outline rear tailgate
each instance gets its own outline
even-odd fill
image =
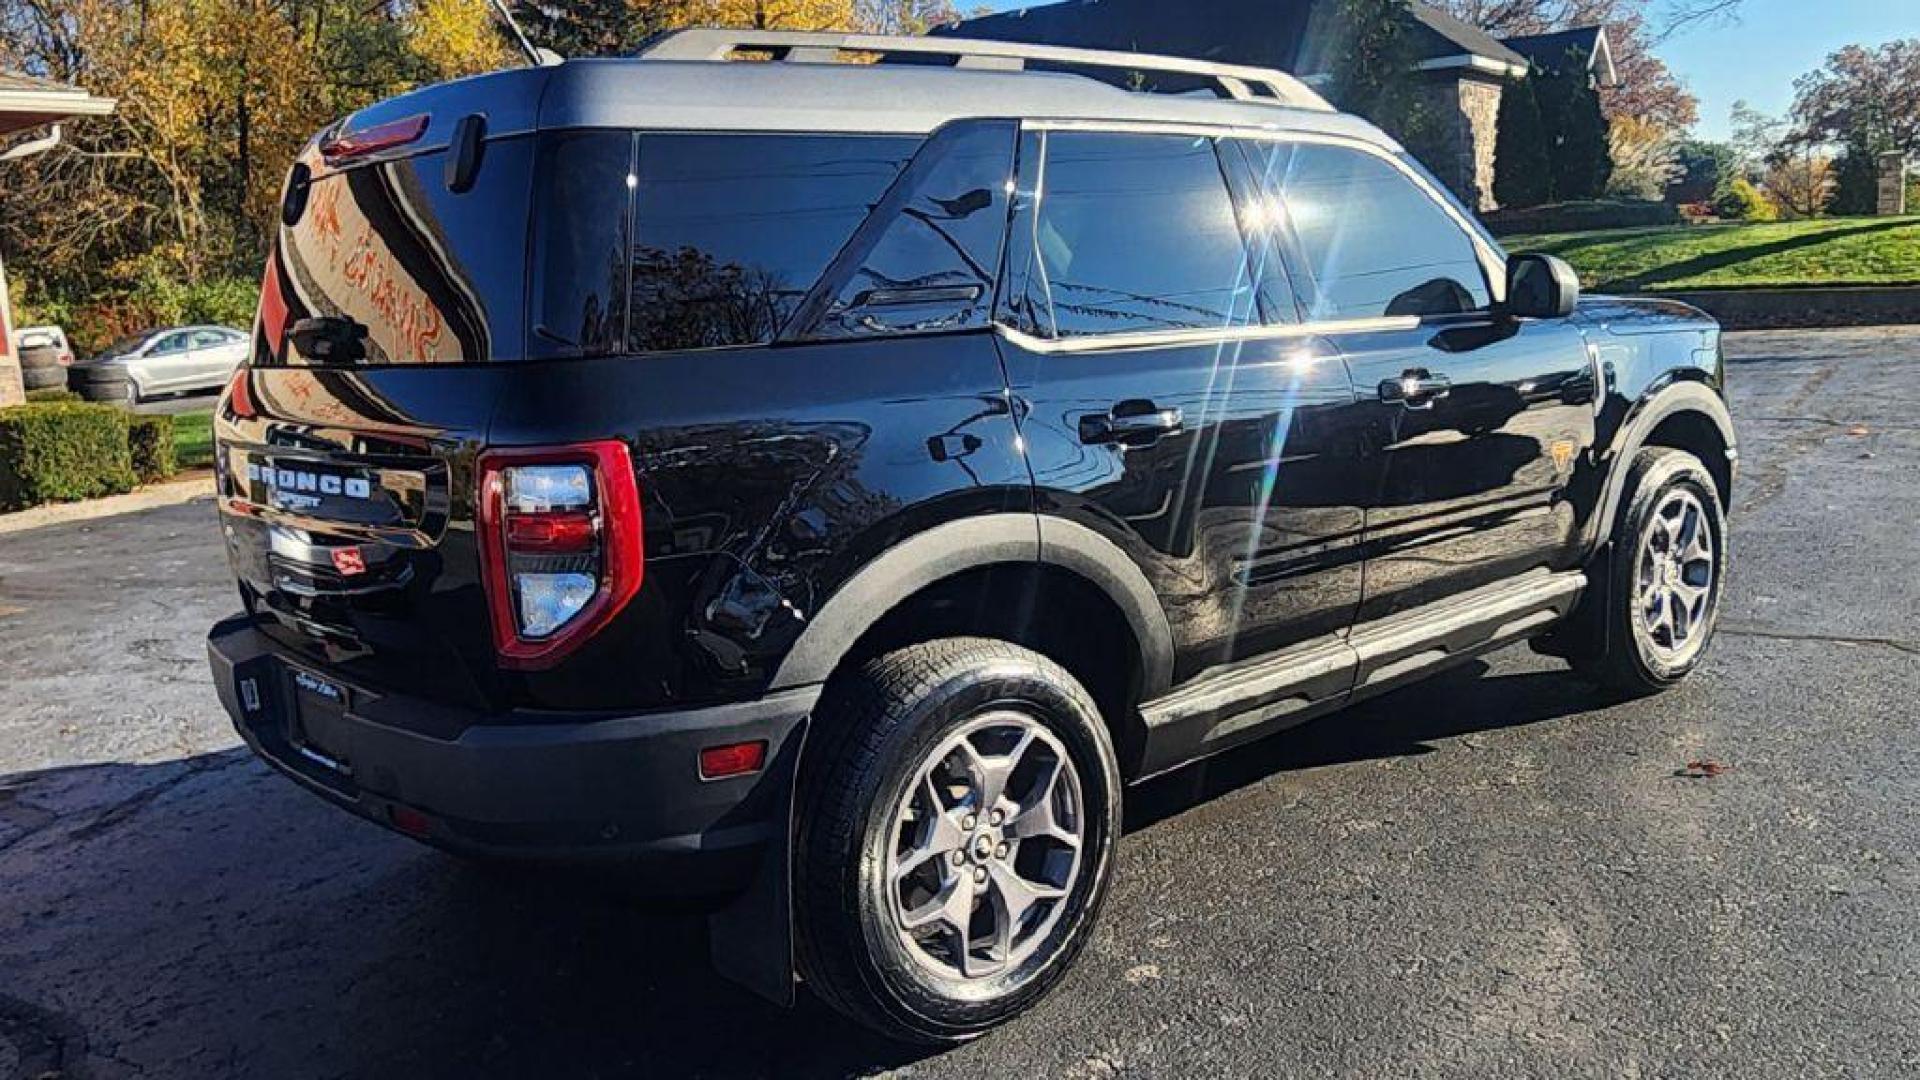
[[[217,470],[227,548],[248,608],[260,616],[270,636],[349,680],[373,688],[405,687],[409,693],[445,702],[478,706],[497,704],[488,611],[472,524],[473,469],[497,393],[499,374],[491,369],[380,368],[355,371],[256,368],[222,403]]]
[[[248,365],[222,400],[216,423],[218,481],[227,547],[245,601],[272,637],[348,682],[452,704],[495,709],[507,704],[496,664],[473,524],[474,468],[504,382],[522,357],[531,138],[504,104],[523,99],[543,74],[505,73],[424,90],[365,111],[317,137],[292,168],[269,261]],[[488,110],[494,114],[483,144],[464,155],[477,168],[452,169],[450,147]]]

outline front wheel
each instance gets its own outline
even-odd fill
[[[823,1000],[858,1021],[903,1042],[955,1042],[980,1034],[1031,1006],[1061,979],[1085,943],[1109,884],[1120,819],[1120,780],[1111,741],[1091,696],[1065,670],[1039,654],[996,640],[957,638],[920,644],[881,656],[836,679],[822,700],[802,771],[795,877],[803,975]]]
[[[1728,555],[1726,519],[1714,481],[1698,458],[1676,448],[1647,448],[1634,458],[1628,480],[1630,500],[1616,527],[1609,588],[1593,599],[1611,606],[1599,615],[1607,621],[1607,648],[1598,655],[1574,658],[1575,670],[1610,688],[1632,694],[1658,693],[1680,682],[1698,665],[1715,631]]]

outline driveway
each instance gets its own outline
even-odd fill
[[[1920,1071],[1920,573],[1920,329],[1733,335],[1731,382],[1745,461],[1733,519],[1736,562],[1720,640],[1695,680],[1659,700],[1612,703],[1520,648],[1132,792],[1116,891],[1079,970],[1037,1011],[982,1041],[936,1056],[881,1044],[811,1002],[779,1012],[710,974],[699,919],[640,911],[599,885],[547,872],[482,873],[327,807],[239,751],[207,681],[200,635],[235,604],[206,502],[0,537],[0,1075],[209,1077],[759,1075],[1065,1076],[1887,1076]]]

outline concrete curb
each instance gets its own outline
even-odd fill
[[[1920,286],[1838,286],[1826,287],[1678,290],[1659,290],[1624,294],[1681,300],[1713,315],[1728,330],[1819,328],[1920,324]]]
[[[126,494],[73,503],[52,504],[0,515],[0,535],[28,530],[50,525],[107,518],[167,506],[185,503],[201,497],[211,498],[214,493],[213,477],[210,471],[182,479],[153,485]]]

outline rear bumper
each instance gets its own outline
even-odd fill
[[[269,764],[330,801],[371,820],[436,845],[477,855],[587,862],[640,863],[650,892],[705,895],[739,887],[749,881],[770,838],[784,837],[789,815],[788,739],[797,739],[818,695],[817,689],[795,690],[737,706],[631,716],[484,715],[345,684],[325,671],[288,658],[244,616],[217,624],[207,641],[216,689],[240,736]],[[698,775],[697,755],[704,746],[767,740],[769,769],[746,777],[704,782]],[[311,712],[311,690],[296,689],[295,675],[304,671],[341,693],[340,708],[324,710],[324,749],[301,716]]]

